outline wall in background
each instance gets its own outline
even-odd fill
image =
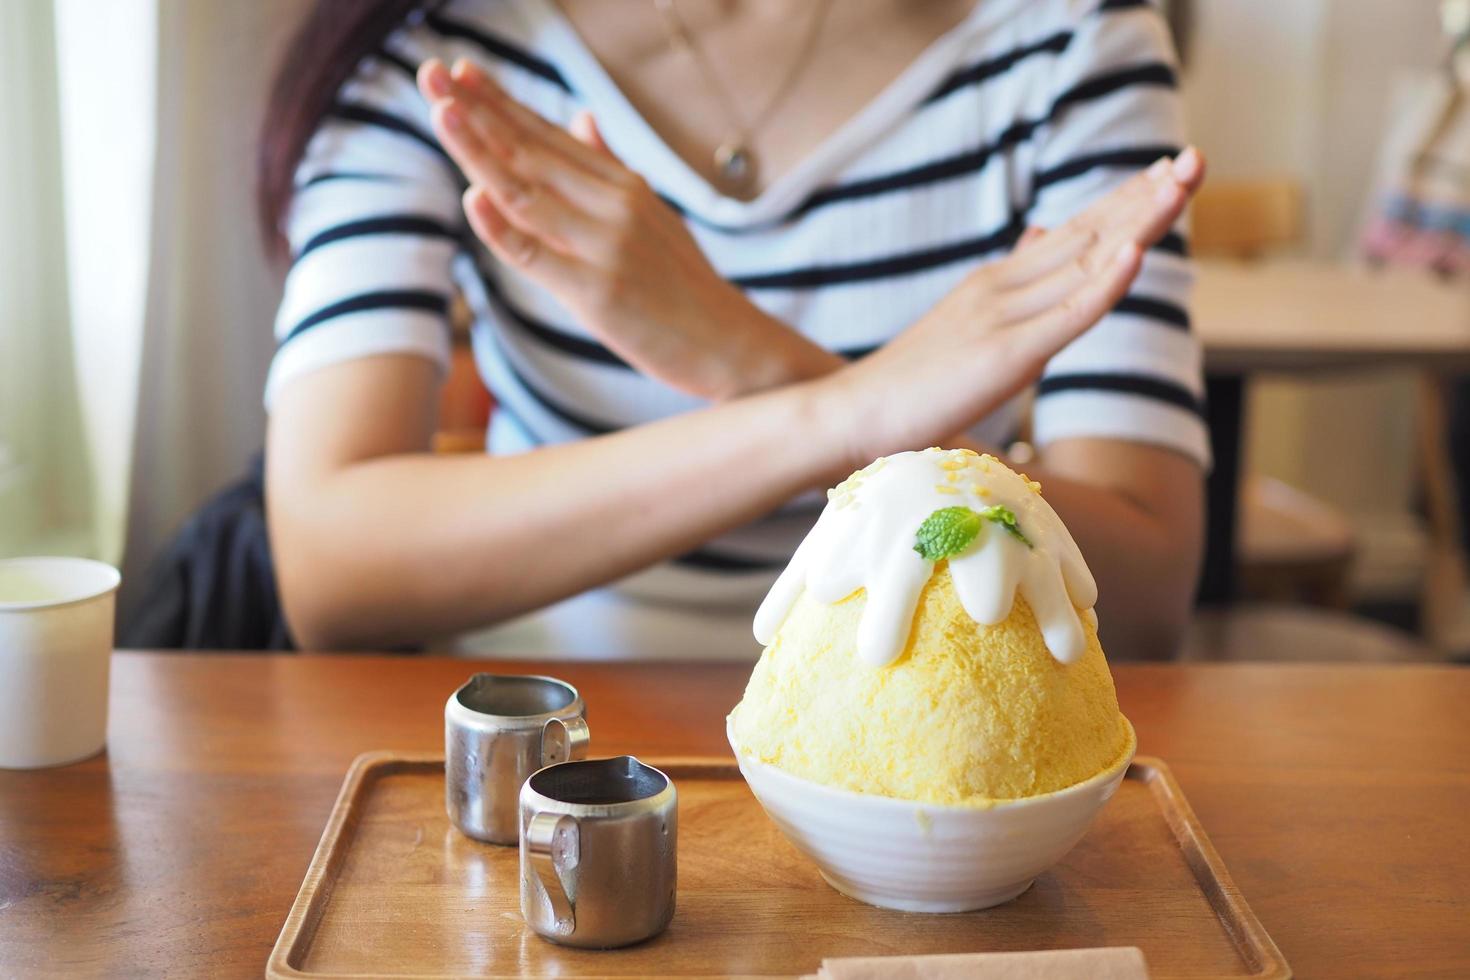
[[[1436,69],[1445,45],[1439,30],[1438,0],[1292,0],[1197,0],[1196,30],[1185,90],[1195,137],[1210,153],[1214,175],[1225,177],[1294,175],[1307,190],[1308,253],[1325,258],[1350,255],[1358,222],[1372,185],[1379,144],[1405,80]],[[1410,510],[1412,495],[1414,386],[1408,374],[1262,378],[1252,385],[1247,462],[1251,469],[1278,477],[1339,505],[1353,515],[1362,540],[1359,583],[1371,593],[1413,589],[1422,538]]]
[[[1194,0],[1194,27],[1185,91],[1192,135],[1209,154],[1212,176],[1254,176],[1287,172],[1305,177],[1317,167],[1322,71],[1321,33],[1328,0],[1298,0],[1285,4],[1264,0]]]
[[[1196,0],[1195,29],[1185,94],[1195,138],[1209,151],[1214,175],[1229,177],[1291,174],[1308,186],[1309,248],[1317,255],[1336,255],[1350,244],[1400,79],[1438,67],[1443,52],[1437,0],[1298,0],[1285,4],[1269,0]]]

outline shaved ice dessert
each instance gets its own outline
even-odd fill
[[[964,450],[932,449],[880,458],[829,492],[829,504],[756,614],[755,634],[766,647],[728,724],[736,754],[822,786],[938,806],[985,807],[1063,790],[1125,764],[1135,746],[1131,728],[1120,712],[1111,677],[1097,637],[1096,585],[1073,539],[1034,483],[991,456]]]

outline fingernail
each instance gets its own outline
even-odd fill
[[[457,80],[464,81],[468,77],[477,72],[474,63],[466,57],[462,56],[455,60],[452,71],[452,77]]]
[[[1162,178],[1165,174],[1169,172],[1172,166],[1171,160],[1167,157],[1161,157],[1150,166],[1146,172],[1151,179],[1157,180]]]
[[[425,75],[426,85],[432,95],[439,97],[445,97],[449,95],[452,89],[452,84],[448,72],[441,63],[435,63],[428,68]]]
[[[1176,176],[1192,173],[1199,166],[1199,153],[1195,147],[1189,146],[1174,160],[1173,171]]]

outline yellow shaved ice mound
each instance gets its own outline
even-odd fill
[[[991,627],[976,623],[960,604],[946,562],[940,562],[925,587],[903,654],[889,666],[877,669],[860,662],[855,652],[858,624],[867,597],[862,589],[837,604],[824,605],[803,592],[755,668],[742,700],[731,715],[732,734],[740,752],[811,782],[923,803],[975,805],[1050,792],[1083,781],[1118,762],[1130,744],[1095,628],[1085,621],[1087,653],[1071,665],[1058,662],[1046,647],[1030,607],[1018,594],[1008,619]]]

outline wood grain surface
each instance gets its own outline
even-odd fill
[[[360,752],[381,749],[442,752],[442,702],[479,664],[436,658],[119,654],[115,659],[109,753],[67,768],[0,774],[0,976],[260,976],[312,856],[348,765]],[[1189,665],[1117,665],[1119,700],[1138,731],[1140,752],[1165,757],[1241,891],[1299,977],[1470,977],[1470,670],[1427,666]],[[598,751],[652,755],[724,754],[723,718],[743,689],[748,665],[524,664],[502,665],[507,671],[555,673],[583,690]]]
[[[269,965],[270,978],[413,976],[424,978],[630,976],[704,977],[738,975],[796,978],[813,973],[824,958],[1139,946],[1154,977],[1287,978],[1290,971],[1234,887],[1162,761],[1141,756],[1082,843],[1019,898],[996,908],[960,915],[917,915],[874,908],[838,894],[767,819],[732,761],[648,758],[678,784],[680,819],[678,912],[668,931],[648,942],[612,952],[571,949],[544,942],[526,927],[519,911],[519,850],[467,840],[450,826],[443,807],[443,759],[370,752],[355,761]]]

